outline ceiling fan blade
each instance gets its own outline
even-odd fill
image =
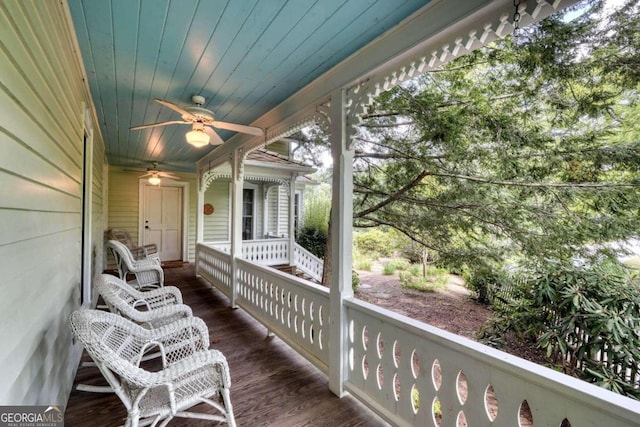
[[[264,136],[264,130],[258,127],[236,124],[227,122],[219,121],[213,121],[211,124],[217,128],[243,133],[259,136]]]
[[[220,145],[224,144],[224,140],[216,133],[214,129],[209,126],[204,126],[204,128],[205,132],[211,137],[210,145]]]
[[[153,175],[153,173],[148,173],[138,176],[138,178],[142,178]]]
[[[176,112],[184,116],[191,116],[192,114],[186,110],[168,101],[163,100],[155,97],[155,101],[166,107],[171,109]]]
[[[162,122],[156,123],[137,126],[131,127],[128,129],[132,130],[136,130],[154,127],[159,126],[164,126],[174,124],[188,124],[191,122],[179,121],[165,121],[167,122]]]
[[[161,172],[159,173],[159,177],[164,178],[172,179],[176,180],[180,180],[181,178],[175,175],[169,173]]]

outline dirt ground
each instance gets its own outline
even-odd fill
[[[382,265],[375,262],[371,271],[357,271],[361,281],[354,295],[360,299],[414,319],[419,320],[442,329],[477,341],[477,334],[491,314],[491,310],[486,306],[475,301],[471,292],[465,288],[463,280],[459,276],[451,275],[446,289],[430,292],[401,288],[397,272],[393,275],[386,276],[382,274]],[[546,364],[547,361],[542,350],[513,340],[507,339],[505,351],[538,364]]]
[[[476,339],[476,335],[480,328],[488,318],[491,312],[488,308],[472,299],[471,294],[464,286],[462,279],[457,276],[451,275],[446,289],[433,292],[425,292],[402,288],[397,274],[384,276],[374,264],[373,271],[358,271],[361,282],[355,293],[355,297],[406,316],[471,339]]]

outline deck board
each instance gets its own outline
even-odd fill
[[[276,426],[280,427],[317,426],[384,426],[388,425],[350,396],[339,399],[328,390],[328,378],[319,370],[276,337],[267,338],[266,329],[242,310],[232,310],[226,297],[202,279],[195,277],[193,264],[186,264],[182,267],[165,269],[166,283],[177,286],[181,289],[185,303],[190,305],[195,315],[202,318],[208,324],[211,337],[211,347],[223,351],[229,363],[232,383],[231,398],[238,426]],[[126,412],[120,400],[113,394],[103,394],[75,391],[75,384],[81,383],[99,385],[105,384],[97,368],[81,366],[78,370],[73,390],[68,401],[65,416],[65,426],[88,426],[105,427],[122,425]],[[168,426],[192,427],[211,426],[210,422],[198,420],[173,419]],[[85,352],[82,360],[89,360]]]

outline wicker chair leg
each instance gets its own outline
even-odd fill
[[[236,427],[236,424],[233,412],[232,404],[231,403],[230,392],[228,388],[222,388],[220,391],[222,398],[223,404],[226,410],[226,415],[227,423],[229,427]]]

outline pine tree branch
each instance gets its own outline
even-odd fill
[[[373,206],[369,208],[354,214],[354,217],[362,217],[381,208],[398,199],[404,194],[412,188],[419,184],[422,179],[429,175],[429,171],[424,170],[415,178],[410,182],[386,199]]]
[[[453,178],[494,185],[539,188],[612,188],[635,187],[640,187],[640,183],[621,183],[619,184],[611,183],[535,183],[494,180],[478,177],[455,174],[437,173],[428,173],[429,176],[436,176]]]

